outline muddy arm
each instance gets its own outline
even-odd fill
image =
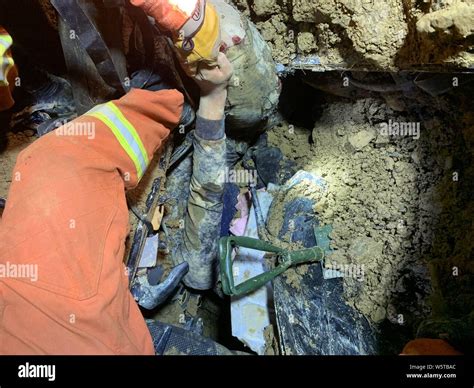
[[[198,116],[194,141],[193,170],[190,186],[190,193],[185,218],[183,238],[177,251],[178,261],[188,261],[190,268],[189,272],[184,281],[187,286],[197,289],[211,289],[215,283],[217,274],[217,245],[219,236],[223,205],[222,199],[224,187],[224,174],[226,163],[226,148],[224,126],[224,120],[207,120]]]
[[[202,66],[195,78],[201,92],[200,104],[197,117],[194,143],[193,168],[190,186],[190,192],[186,211],[183,237],[178,250],[178,261],[187,261],[189,265],[189,272],[183,282],[188,286],[196,289],[205,290],[213,288],[217,279],[217,250],[223,207],[224,175],[226,164],[225,117],[224,112],[227,96],[227,86],[232,74],[232,65],[224,54],[220,53],[217,59],[217,66]]]

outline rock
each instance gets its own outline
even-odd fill
[[[387,144],[390,143],[390,137],[387,135],[383,135],[385,134],[378,133],[375,143],[377,147],[378,145],[379,147]]]
[[[327,209],[324,214],[324,217],[327,219],[333,220],[332,219],[334,215],[334,210],[330,209]]]
[[[385,162],[385,168],[386,170],[391,171],[393,170],[395,165],[395,161],[390,157],[386,157],[384,158]]]
[[[332,252],[328,258],[326,259],[326,263],[328,263],[334,265],[338,264],[339,265],[350,264],[350,260],[345,254],[343,250],[337,250]]]
[[[343,179],[343,183],[349,186],[354,186],[357,182],[357,180],[355,178],[347,176],[346,175]]]
[[[409,278],[408,275],[402,275],[397,281],[395,287],[395,291],[398,293],[402,293],[406,292],[405,283],[408,279],[409,282]]]
[[[323,200],[318,201],[316,205],[314,207],[315,212],[319,214],[323,213],[328,208],[329,202],[326,198],[321,199]]]
[[[297,38],[298,48],[301,52],[305,53],[309,53],[315,49],[316,49],[316,42],[314,34],[310,32],[303,32],[299,33]]]
[[[412,155],[411,153],[411,158],[415,164],[419,165],[420,163],[420,159],[418,153],[415,151],[413,151]]]
[[[471,5],[460,1],[459,4],[453,5],[444,9],[434,12],[425,15],[419,19],[416,25],[418,32],[431,34],[437,31],[445,32],[456,33],[465,38],[473,34],[474,30],[473,24],[474,16],[474,10]]]
[[[409,163],[402,161],[398,161],[395,165],[395,171],[398,173],[407,173],[411,172],[411,167]]]
[[[373,262],[382,256],[383,250],[383,242],[379,241],[375,241],[374,239],[367,237],[357,237],[353,242],[349,248],[348,255],[352,258],[354,262],[360,264]]]
[[[395,222],[389,222],[387,225],[387,229],[391,230],[396,229],[397,225],[397,223]]]
[[[368,130],[364,130],[350,136],[349,137],[349,142],[353,149],[357,151],[361,150],[367,146],[371,141],[375,139],[376,133],[375,135],[375,131]]]
[[[257,16],[262,16],[266,17],[275,14],[279,11],[279,7],[276,1],[274,0],[254,0],[254,3],[252,7],[253,10]]]
[[[397,228],[397,234],[403,237],[407,237],[409,234],[409,232],[405,225],[401,224],[398,224],[396,230]]]
[[[378,306],[375,310],[371,315],[371,317],[375,323],[376,323],[380,322],[386,318],[386,311],[384,307]]]

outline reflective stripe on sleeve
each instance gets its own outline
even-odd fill
[[[13,41],[10,35],[6,33],[0,33],[0,86],[8,86],[8,81],[7,77],[9,72],[12,68],[14,64],[13,58],[8,54],[8,51],[12,45]]]
[[[136,130],[119,109],[113,102],[111,102],[97,106],[84,115],[94,117],[103,122],[112,132],[135,165],[137,172],[138,178],[141,179],[149,163],[147,153],[143,144]]]
[[[11,69],[13,68],[14,64],[13,58],[6,56],[1,58],[0,59],[0,85],[4,85],[8,86],[8,75]]]
[[[7,34],[0,34],[0,56],[3,56],[11,46],[13,42],[11,36]]]

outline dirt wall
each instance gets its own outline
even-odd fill
[[[391,0],[380,1],[376,0],[233,0],[235,4],[255,22],[266,40],[270,43],[275,58],[278,62],[287,65],[293,62],[308,62],[308,57],[318,56],[321,65],[317,68],[396,70],[417,67],[431,68],[436,65],[449,64],[455,67],[472,67],[474,63],[473,49],[474,3],[470,0],[466,1],[458,0],[437,1]]]

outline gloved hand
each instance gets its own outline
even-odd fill
[[[202,62],[210,64],[215,64],[221,42],[220,31],[220,20],[213,6],[207,3],[206,0],[130,0],[132,4],[143,9],[146,14],[154,18],[160,27],[172,34],[175,46],[182,66],[188,75],[192,76],[196,75],[198,65]]]

